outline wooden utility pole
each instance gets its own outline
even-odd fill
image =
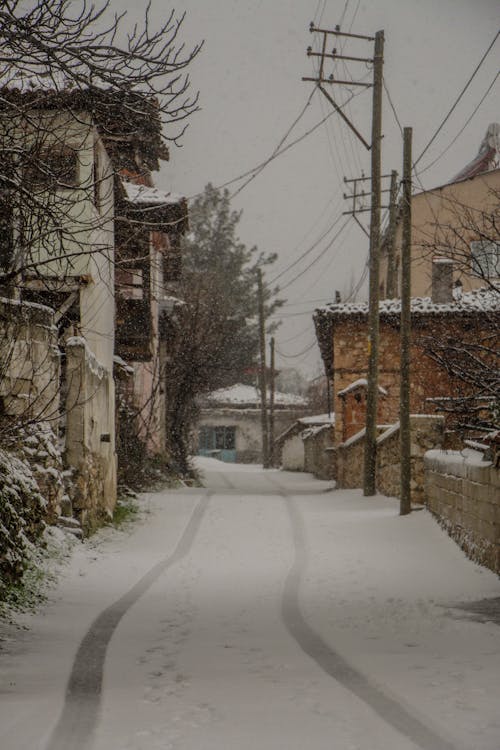
[[[377,31],[375,37],[372,117],[371,158],[371,211],[369,257],[369,299],[368,322],[368,374],[364,468],[364,480],[363,491],[365,496],[373,496],[376,491],[376,453],[378,385],[379,315],[379,254],[380,250],[381,158],[382,99],[384,31]]]
[[[397,211],[397,195],[398,191],[397,178],[397,173],[394,169],[391,173],[389,216],[389,222],[387,242],[387,280],[386,295],[388,299],[394,299],[397,295],[397,272],[395,260],[395,244]]]
[[[274,441],[275,437],[274,432],[274,413],[275,391],[275,340],[273,336],[270,341],[270,371],[269,404],[269,462],[270,466],[274,466],[274,461],[275,457],[274,452]]]
[[[261,396],[261,421],[262,443],[262,460],[264,468],[269,468],[269,450],[268,427],[266,397],[266,389],[267,389],[266,376],[265,330],[264,297],[263,290],[262,273],[261,268],[257,269],[258,293],[259,327],[260,345],[259,385]]]
[[[319,89],[341,118],[371,154],[371,198],[369,244],[369,259],[370,281],[369,285],[368,346],[368,375],[364,477],[364,495],[375,495],[378,377],[379,299],[379,262],[380,240],[381,184],[381,141],[384,32],[379,30],[374,37],[341,32],[338,26],[333,30],[318,28],[311,24],[310,32],[324,35],[320,52],[314,52],[312,47],[308,47],[308,56],[319,59],[319,69],[316,77],[304,77],[303,80],[315,82]],[[371,142],[367,141],[326,89],[324,84],[373,87]],[[341,38],[374,41],[374,58],[370,59],[349,55],[339,54],[335,47],[331,53],[327,51],[328,38],[331,34]],[[338,79],[335,72],[335,64],[340,60],[358,64],[373,64],[373,83],[356,80],[352,76],[350,81]],[[325,69],[327,63],[334,65],[334,72],[327,76]],[[357,182],[365,178],[358,178],[354,183],[354,193],[357,198]],[[355,217],[356,211],[350,211]],[[353,196],[354,206],[356,198]]]
[[[404,127],[403,173],[403,194],[402,207],[403,215],[402,238],[402,268],[400,342],[400,437],[401,459],[400,515],[405,515],[411,512],[411,480],[410,433],[410,356],[411,334],[411,204],[412,178],[412,128]]]

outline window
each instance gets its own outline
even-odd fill
[[[115,271],[115,280],[117,292],[120,297],[124,299],[143,299],[144,295],[143,270],[139,268],[123,269],[125,268],[117,268]]]
[[[199,432],[199,450],[210,451],[235,450],[236,446],[235,433],[235,427],[217,426],[218,427],[206,426],[201,426]]]
[[[500,243],[484,240],[472,241],[470,245],[471,250],[472,272],[477,276],[484,278],[496,278],[500,277]]]
[[[52,149],[33,149],[29,156],[29,161],[26,171],[27,179],[35,184],[42,185],[53,188],[64,188],[75,187],[78,183],[79,178],[78,159],[76,150],[70,147],[55,147]]]

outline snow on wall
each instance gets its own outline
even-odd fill
[[[489,461],[484,461],[481,453],[470,449],[462,451],[446,451],[430,450],[425,455],[425,488],[428,506],[451,536],[462,548],[470,558],[500,574],[500,470]]]

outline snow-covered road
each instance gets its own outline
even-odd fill
[[[205,489],[170,491],[144,497],[144,517],[127,532],[105,530],[87,544],[77,546],[51,599],[40,614],[23,617],[28,630],[0,629],[0,747],[4,750],[324,750],[497,750],[500,746],[500,626],[473,612],[500,601],[499,578],[468,561],[424,510],[399,518],[397,501],[381,497],[363,498],[359,491],[338,491],[306,475],[227,465],[204,458]]]

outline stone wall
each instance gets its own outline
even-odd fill
[[[15,418],[19,421],[27,420],[50,419],[56,427],[59,410],[59,388],[60,354],[58,347],[58,333],[54,323],[54,314],[51,309],[42,305],[27,303],[20,304],[15,300],[0,299],[0,416]]]
[[[411,497],[412,503],[420,504],[424,502],[425,494],[424,465],[424,455],[429,449],[443,446],[444,418],[432,415],[411,415],[410,420],[411,454]],[[399,497],[400,491],[400,439],[399,422],[389,426],[379,426],[379,436],[377,440],[377,474],[376,483],[378,491],[388,496]],[[348,488],[361,488],[363,484],[365,437],[364,429],[342,444],[335,450],[337,465],[335,478],[339,487]]]
[[[116,500],[116,478],[114,384],[112,373],[98,363],[83,338],[71,338],[66,343],[66,375],[67,387],[65,417],[66,421],[66,464],[73,469],[73,508],[84,528],[91,531],[102,517],[111,516]]]
[[[318,427],[313,427],[305,431],[302,435],[304,450],[304,470],[312,474],[319,479],[331,479],[334,475],[330,452],[328,449],[332,447],[334,426],[329,424]]]
[[[500,574],[500,470],[494,467],[491,462],[481,461],[474,452],[443,451],[433,450],[425,454],[425,488],[428,507],[470,558]]]
[[[444,417],[429,415],[411,415],[410,420],[411,502],[415,504],[423,504],[425,500],[424,455],[428,450],[442,446],[444,438]],[[399,421],[381,434],[377,440],[377,488],[379,492],[388,496],[399,497],[401,476],[400,467],[400,438]]]
[[[332,458],[335,464],[335,471],[334,476],[338,487],[353,489],[363,487],[363,481],[364,450],[365,442],[365,428],[343,443],[337,446],[333,453]]]

